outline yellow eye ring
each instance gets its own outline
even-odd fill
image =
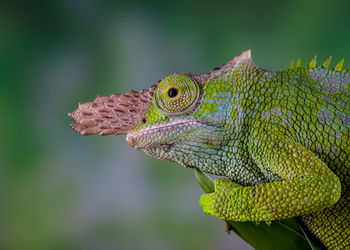
[[[200,90],[199,86],[197,82],[191,78],[187,76],[174,74],[167,77],[162,80],[157,87],[155,95],[155,102],[158,108],[166,114],[171,115],[177,115],[186,113],[193,109],[197,103],[200,94]]]

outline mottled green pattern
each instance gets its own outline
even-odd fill
[[[300,67],[300,60],[295,67],[275,73],[258,68],[250,61],[250,54],[247,52],[207,74],[183,74],[182,80],[190,77],[189,85],[198,82],[198,92],[193,88],[188,93],[200,93],[198,100],[196,96],[189,97],[188,103],[182,101],[178,110],[171,105],[167,106],[171,100],[161,86],[165,83],[161,81],[156,91],[157,101],[153,101],[146,115],[148,121],[127,134],[127,140],[130,145],[154,157],[177,162],[186,167],[196,167],[202,171],[226,177],[229,179],[217,179],[215,183],[216,193],[202,195],[200,203],[205,212],[227,220],[246,221],[267,221],[299,216],[307,228],[328,248],[350,248],[350,200],[349,196],[350,176],[350,73],[340,71],[341,65],[335,70],[327,68],[329,61],[317,68],[315,59],[307,66]],[[166,89],[179,86],[178,82],[168,82],[169,76],[166,80]],[[178,74],[169,77],[175,79]]]

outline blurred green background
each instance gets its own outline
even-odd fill
[[[129,147],[125,142],[125,136],[96,136],[84,137],[70,129],[67,113],[75,109],[79,101],[92,101],[98,94],[107,95],[146,88],[166,74],[186,71],[202,73],[222,64],[247,49],[252,49],[254,63],[265,68],[276,70],[289,65],[290,60],[300,56],[306,64],[316,54],[321,61],[332,55],[335,61],[345,58],[345,65],[350,66],[350,5],[349,1],[206,1],[118,1],[96,0],[64,0],[60,1],[1,1],[0,6],[0,249],[252,249],[235,235],[224,233],[224,224],[216,218],[203,214],[197,202],[202,192],[195,180],[192,171],[173,164],[152,159]]]

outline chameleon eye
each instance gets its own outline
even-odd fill
[[[161,81],[157,87],[156,91],[155,96],[156,105],[165,113],[171,115],[176,115],[185,113],[191,110],[196,104],[199,97],[199,93],[200,91],[198,83],[189,77],[182,75],[172,75],[165,78]]]
[[[168,96],[171,98],[173,98],[177,96],[178,92],[179,91],[175,88],[172,88],[168,90]]]

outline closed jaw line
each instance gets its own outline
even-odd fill
[[[176,120],[169,122],[165,124],[160,124],[154,125],[150,127],[140,129],[139,131],[133,132],[127,134],[126,140],[132,147],[136,146],[138,139],[142,138],[146,138],[150,135],[152,135],[158,133],[164,133],[177,131],[185,128],[194,126],[202,123],[196,119],[190,119],[186,120]]]

